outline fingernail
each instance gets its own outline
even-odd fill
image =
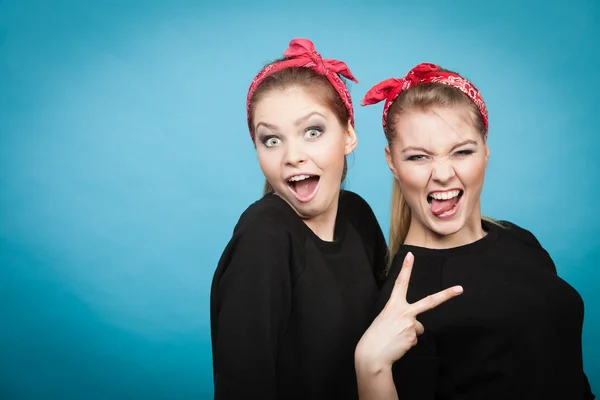
[[[463,292],[463,287],[461,286],[457,286],[453,287],[453,292],[454,292],[459,294]]]
[[[410,252],[408,252],[406,256],[406,260],[408,261],[412,261],[414,258],[413,254]]]

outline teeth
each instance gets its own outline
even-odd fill
[[[290,182],[295,182],[310,178],[312,176],[310,175],[296,175],[298,176],[294,176],[289,179]]]
[[[436,192],[429,195],[431,197],[437,200],[447,200],[458,196],[460,192],[460,190],[453,190],[455,191],[441,192]]]

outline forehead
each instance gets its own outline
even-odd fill
[[[419,110],[409,111],[402,115],[395,121],[394,130],[395,134],[394,141],[403,146],[416,146],[431,149],[442,149],[467,140],[473,140],[478,141],[482,140],[481,135],[474,126],[472,120],[473,116],[470,113],[469,109],[465,107],[444,108],[440,107],[435,107],[427,110]]]
[[[309,92],[301,87],[291,87],[284,89],[276,89],[267,93],[254,105],[254,123],[263,122],[267,122],[279,125],[289,124],[297,120],[298,118],[315,111],[324,115],[328,118],[334,114],[325,106],[318,96]]]

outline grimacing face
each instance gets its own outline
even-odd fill
[[[472,124],[472,115],[466,106],[458,107],[434,107],[427,111],[411,110],[397,117],[394,126],[395,135],[390,146],[386,147],[386,159],[391,170],[398,181],[403,195],[411,211],[411,224],[409,233],[432,245],[451,235],[460,242],[468,239],[475,230],[481,231],[480,195],[482,191],[489,154],[489,149],[478,130]]]
[[[350,124],[342,127],[334,113],[317,98],[300,87],[292,87],[281,90],[276,89],[264,95],[254,106],[254,128],[256,149],[261,170],[274,189],[275,194],[283,198],[305,221],[327,213],[336,213],[345,158],[356,147],[357,139],[354,131]]]

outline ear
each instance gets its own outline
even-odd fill
[[[346,130],[345,137],[345,155],[348,155],[353,152],[357,145],[358,139],[355,131],[353,127],[349,122],[348,124],[348,129]]]
[[[396,179],[398,179],[398,175],[395,167],[393,163],[393,157],[389,145],[385,145],[385,153],[386,161],[391,171]]]
[[[485,146],[485,155],[486,153],[485,160],[485,165],[486,169],[488,167],[488,163],[490,152],[489,146],[486,143]]]

